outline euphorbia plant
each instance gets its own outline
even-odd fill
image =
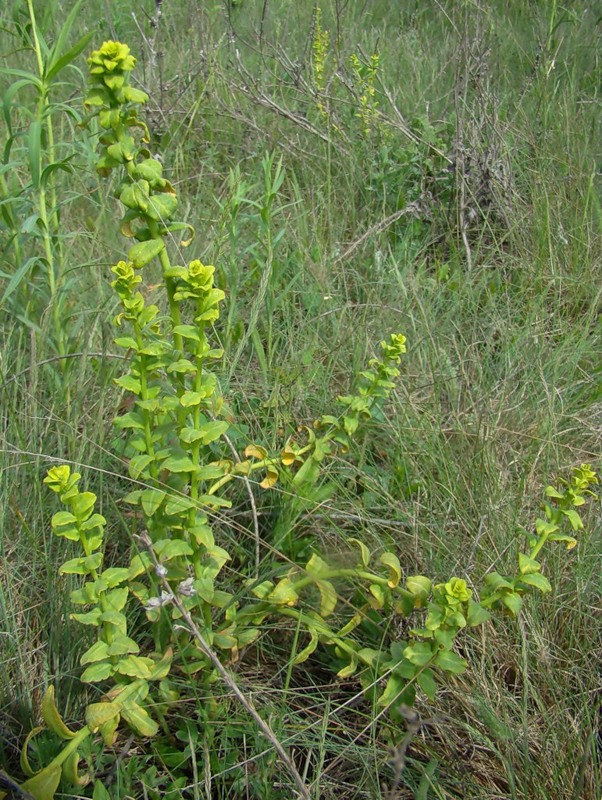
[[[96,495],[79,490],[80,475],[65,465],[50,468],[45,481],[65,506],[52,517],[53,531],[78,545],[80,553],[61,566],[61,573],[81,576],[82,585],[71,593],[72,602],[81,608],[72,618],[96,630],[96,641],[82,654],[83,682],[103,685],[104,697],[86,707],[84,727],[71,732],[59,716],[51,686],[43,702],[44,725],[65,742],[62,752],[48,765],[34,774],[27,757],[30,735],[24,746],[23,768],[30,776],[24,787],[39,800],[51,800],[60,782],[86,781],[77,774],[80,745],[96,733],[110,746],[122,721],[141,737],[159,733],[157,699],[165,709],[175,696],[169,673],[196,674],[210,692],[211,682],[229,675],[224,665],[237,660],[240,650],[255,640],[269,616],[293,620],[305,638],[293,662],[306,661],[321,643],[331,650],[338,677],[346,678],[357,672],[365,688],[377,686],[378,703],[384,708],[413,702],[417,686],[433,698],[439,675],[460,673],[467,664],[453,649],[460,630],[484,623],[497,608],[516,614],[526,592],[550,589],[536,558],[547,541],[575,541],[561,530],[565,522],[575,531],[583,525],[575,508],[582,504],[596,478],[587,465],[576,469],[565,491],[547,488],[546,520],[537,520],[537,535],[528,554],[521,554],[517,576],[487,575],[480,603],[463,579],[455,577],[436,585],[426,576],[403,576],[399,558],[392,552],[371,553],[361,540],[349,539],[349,557],[333,565],[315,551],[303,566],[288,560],[286,529],[276,531],[286,557],[269,579],[243,578],[233,592],[224,590],[220,575],[230,556],[211,525],[212,513],[230,504],[220,493],[236,478],[258,476],[266,490],[280,480],[292,498],[290,512],[280,520],[289,522],[331,488],[320,484],[323,462],[337,449],[344,454],[361,423],[373,416],[392,391],[406,340],[401,334],[391,335],[360,376],[353,394],[339,399],[344,409],[339,416],[323,416],[300,440],[290,439],[279,453],[271,455],[259,445],[250,444],[241,458],[231,458],[225,437],[229,428],[213,364],[223,353],[212,346],[211,331],[225,293],[213,286],[214,269],[195,259],[184,265],[172,265],[168,250],[172,235],[191,227],[175,219],[178,199],[159,162],[145,147],[146,131],[136,112],[147,96],[128,84],[134,60],[125,44],[107,42],[89,58],[93,83],[85,101],[99,119],[102,150],[98,164],[101,175],[119,170],[118,196],[125,209],[119,230],[134,241],[125,258],[112,267],[112,284],[121,305],[114,324],[121,330],[115,342],[127,352],[127,369],[115,382],[133,397],[132,408],[114,420],[124,436],[129,475],[136,487],[123,500],[137,509],[139,551],[125,565],[104,567],[103,543],[106,519],[94,510]],[[418,620],[405,641],[372,641],[362,623],[384,621],[393,614]],[[148,303],[143,290],[145,270],[159,262],[166,307]],[[149,637],[128,625],[127,609],[142,605],[155,645],[142,650]],[[299,786],[301,778],[284,758]]]

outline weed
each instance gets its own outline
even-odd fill
[[[341,680],[358,673],[363,690],[391,721],[404,720],[419,688],[432,701],[440,676],[462,674],[468,662],[455,651],[456,637],[464,628],[484,625],[493,610],[505,610],[516,618],[526,593],[552,591],[536,557],[547,542],[562,541],[571,549],[577,540],[562,529],[567,523],[575,533],[584,527],[577,511],[598,479],[586,464],[575,470],[563,490],[547,487],[544,519],[538,521],[528,554],[518,553],[518,572],[505,577],[494,571],[486,576],[480,602],[462,577],[435,584],[426,575],[403,576],[399,558],[389,550],[375,556],[361,539],[349,538],[349,563],[329,564],[312,543],[308,562],[298,565],[299,551],[290,534],[298,517],[331,496],[333,486],[322,479],[323,463],[337,452],[345,455],[363,423],[380,417],[399,375],[398,365],[406,348],[404,335],[392,334],[358,377],[355,394],[340,397],[341,414],[322,416],[300,441],[292,437],[278,456],[253,443],[234,462],[224,456],[229,422],[221,416],[224,405],[211,363],[223,355],[210,344],[209,329],[218,318],[225,292],[213,286],[214,268],[194,259],[185,266],[172,266],[166,243],[178,232],[191,233],[189,224],[175,220],[178,198],[159,161],[146,150],[147,131],[137,112],[148,96],[129,84],[135,60],[126,45],[108,40],[88,58],[91,80],[85,103],[99,119],[102,149],[97,168],[102,175],[121,171],[118,196],[124,209],[120,232],[137,241],[112,269],[120,310],[114,324],[128,327],[114,342],[128,352],[127,370],[115,383],[134,397],[133,408],[117,417],[114,424],[127,435],[128,477],[143,487],[130,491],[123,501],[136,508],[142,525],[134,535],[141,548],[126,565],[103,567],[106,518],[95,511],[96,494],[79,489],[81,475],[66,465],[51,467],[44,481],[65,506],[51,518],[54,535],[77,543],[81,554],[61,564],[60,574],[81,576],[82,586],[71,593],[71,603],[86,609],[71,618],[96,630],[96,641],[80,656],[83,683],[109,685],[100,701],[87,705],[84,726],[74,731],[65,724],[55,704],[53,685],[47,689],[42,702],[43,728],[34,728],[24,743],[20,766],[29,777],[22,787],[38,800],[51,800],[61,783],[85,787],[90,775],[79,773],[80,749],[97,733],[108,748],[114,744],[122,720],[140,737],[170,736],[169,707],[179,695],[174,683],[176,673],[194,677],[209,699],[208,714],[189,737],[205,736],[221,705],[211,686],[221,679],[250,714],[286,766],[302,797],[311,795],[289,754],[240,689],[224,663],[236,663],[240,652],[260,638],[262,624],[274,617],[295,622],[296,632],[290,666],[310,660],[321,643],[333,652],[329,663]],[[289,563],[276,563],[274,579],[251,578],[226,591],[219,586],[220,574],[232,556],[215,539],[210,517],[231,504],[221,493],[237,477],[264,476],[259,486],[268,491],[280,482],[285,490],[286,505],[274,530],[273,546]],[[158,259],[169,313],[165,315],[141,293],[143,274]],[[39,768],[30,763],[30,747],[48,731],[64,744]],[[265,165],[268,206],[265,213],[267,269],[271,268],[270,204],[282,178],[271,179],[272,161]],[[420,627],[409,627],[405,640],[382,635],[385,618],[416,616]],[[127,611],[134,606],[144,610],[148,628],[132,630]],[[179,777],[162,791],[176,792],[183,787]],[[156,790],[161,786],[151,766],[148,778]],[[104,797],[105,787],[96,782],[94,797]]]

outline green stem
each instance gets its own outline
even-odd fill
[[[153,458],[150,464],[150,469],[151,477],[156,481],[158,477],[157,465],[154,459],[155,455],[154,447],[152,435],[151,413],[147,408],[142,409],[144,422],[145,447],[148,455]],[[140,383],[141,387],[140,392],[141,399],[145,401],[149,399],[148,380],[148,375],[145,355],[141,353],[139,362],[140,372]],[[142,333],[138,322],[134,320],[134,328],[137,345],[140,350],[143,346]]]
[[[292,582],[292,588],[296,591],[314,583],[318,580],[329,580],[339,578],[359,578],[381,586],[390,588],[393,591],[404,596],[415,600],[415,595],[399,586],[390,587],[388,579],[363,570],[351,568],[335,568],[322,571],[318,577],[309,575]]]
[[[41,181],[37,188],[39,212],[43,227],[43,238],[45,255],[48,265],[48,277],[52,307],[52,316],[59,355],[63,356],[66,352],[64,332],[61,322],[59,305],[56,301],[57,297],[57,277],[60,281],[60,258],[57,264],[54,251],[52,230],[58,242],[58,230],[59,232],[56,189],[53,181],[49,180],[52,215],[48,211],[47,196],[45,184]],[[27,0],[28,9],[31,23],[33,43],[40,77],[40,85],[37,114],[37,118],[40,123],[46,119],[48,163],[53,164],[55,148],[51,116],[48,110],[50,105],[48,96],[49,88],[44,76],[45,71],[43,57],[39,40],[37,34],[37,25],[32,0]],[[38,171],[42,173],[42,166],[40,162]],[[64,370],[67,362],[62,362]]]
[[[195,358],[196,366],[196,371],[193,384],[195,392],[200,393],[202,388],[204,353],[206,341],[203,323],[199,323],[199,341],[197,342]],[[199,493],[200,481],[196,472],[193,472],[190,479],[190,498],[195,503],[188,513],[188,523],[191,528],[195,523],[196,509]],[[202,556],[202,548],[193,545],[194,549],[193,561],[195,573],[200,578],[200,564]],[[200,458],[200,441],[196,440],[192,443],[190,452],[193,464],[198,465]],[[200,405],[195,405],[192,414],[192,427],[198,430],[201,426],[201,412]],[[198,300],[196,305],[198,314],[200,314],[202,302]]]
[[[542,534],[538,541],[532,549],[530,553],[530,558],[534,560],[542,548],[545,544],[550,534]]]
[[[89,544],[86,534],[81,528],[81,523],[78,518],[77,524],[80,538],[80,543],[86,557],[92,555],[93,551]],[[110,645],[113,640],[113,635],[110,622],[102,622],[104,636],[104,640]],[[99,603],[103,613],[109,610],[104,591],[98,591]],[[94,568],[88,573],[93,581],[97,581],[99,577],[98,571]],[[70,504],[72,513],[77,517],[74,506],[76,497]]]
[[[167,277],[166,273],[171,269],[171,262],[166,248],[164,248],[159,255],[164,282],[166,287],[169,307],[173,326],[181,325],[181,318],[179,304],[174,298],[175,290],[175,282],[173,278]],[[160,233],[158,223],[154,220],[147,219],[152,238],[156,240],[164,240]],[[173,334],[174,342],[176,348],[182,355],[184,351],[183,337],[179,334]]]
[[[80,746],[88,737],[92,735],[92,730],[86,725],[80,729],[64,748],[50,763],[45,769],[49,769],[53,767],[60,766],[65,762],[74,751],[77,751]]]

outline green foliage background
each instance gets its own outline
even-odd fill
[[[159,20],[155,3],[108,0],[82,5],[67,31],[69,44],[92,33],[87,50],[52,77],[46,106],[32,83],[13,90],[20,71],[37,72],[25,2],[8,2],[0,13],[3,166],[0,177],[1,480],[0,485],[0,750],[3,768],[14,770],[24,735],[37,721],[41,691],[60,675],[61,706],[74,721],[88,698],[80,685],[81,628],[69,620],[68,579],[57,577],[57,566],[72,555],[49,531],[53,507],[40,481],[52,458],[78,464],[112,522],[108,559],[117,562],[130,545],[127,515],[115,499],[128,490],[112,420],[124,397],[112,381],[119,367],[110,321],[118,309],[109,285],[109,267],[124,256],[110,185],[96,178],[92,147],[80,128],[87,51],[109,37],[127,42],[138,57],[137,78],[151,97],[146,119],[183,213],[198,232],[185,257],[215,264],[226,307],[217,334],[227,353],[220,381],[244,435],[277,449],[296,428],[328,412],[389,330],[404,331],[409,345],[401,381],[382,419],[338,476],[337,498],[310,513],[305,528],[296,532],[300,551],[308,528],[327,552],[338,553],[344,538],[360,536],[373,550],[395,548],[405,572],[478,579],[486,570],[507,570],[537,514],[542,487],[577,463],[596,461],[600,447],[600,322],[601,209],[599,192],[601,19],[591,3],[503,2],[321,2],[320,27],[328,33],[323,69],[316,81],[316,14],[313,2],[164,0]],[[519,619],[465,640],[463,653],[472,667],[421,713],[433,721],[401,757],[378,732],[370,702],[346,704],[358,689],[317,668],[290,670],[292,631],[275,631],[239,667],[241,679],[278,721],[278,732],[308,763],[318,797],[439,798],[595,798],[600,796],[600,525],[593,508],[576,550],[552,556],[545,565],[554,593],[533,599]],[[265,745],[243,717],[216,715],[215,751],[177,732],[188,752],[185,769],[215,776],[193,797],[285,797],[275,784],[278,765],[257,756]],[[178,756],[165,743],[162,752],[139,750],[123,764],[114,783],[116,796],[142,796],[140,778],[151,792],[178,797]],[[248,506],[241,491],[239,506],[221,519],[220,531],[241,564],[254,556],[239,532],[248,528]],[[50,46],[59,40],[74,3],[34,3],[40,32]],[[37,164],[54,163],[44,225]],[[261,531],[272,530],[275,504],[268,493],[258,495]],[[369,66],[374,52],[380,57],[371,95]],[[368,127],[363,98],[374,98]],[[51,116],[55,143],[44,131]]]

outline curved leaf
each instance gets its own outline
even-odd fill
[[[43,697],[41,706],[42,716],[46,727],[53,732],[63,740],[69,740],[76,736],[76,733],[70,730],[65,724],[57,708],[55,700],[55,691],[53,685],[49,685]]]

